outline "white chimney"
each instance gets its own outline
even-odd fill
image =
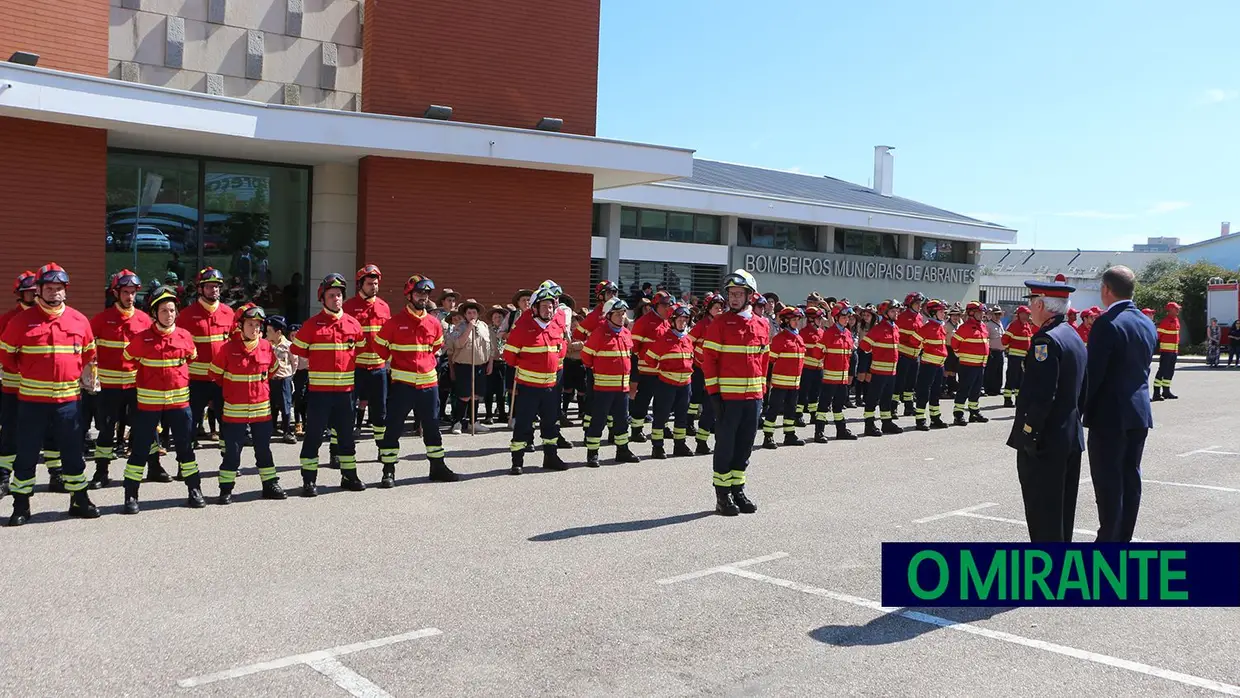
[[[874,189],[883,196],[892,196],[893,165],[893,156],[890,151],[895,147],[885,146],[876,146],[874,158]]]
[[[1227,237],[1230,233],[1230,223],[1225,221],[1221,223],[1221,230],[1220,237]]]

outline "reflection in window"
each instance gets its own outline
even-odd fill
[[[899,258],[898,240],[897,236],[893,234],[849,229],[837,228],[835,232],[835,253],[876,257]]]
[[[639,237],[637,224],[638,212],[636,209],[626,208],[622,208],[621,217],[621,237],[635,239]]]
[[[716,216],[623,207],[621,213],[621,238],[679,242],[693,242],[707,244],[721,244],[721,225],[720,218]]]
[[[740,219],[738,223],[738,241],[741,246],[786,250],[817,251],[817,232],[814,226],[801,225],[789,223]]]
[[[963,241],[957,241],[920,237],[916,237],[914,247],[915,259],[929,261],[965,264],[968,260],[968,243]]]

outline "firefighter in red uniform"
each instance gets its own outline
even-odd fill
[[[82,373],[94,358],[96,347],[87,317],[64,304],[70,276],[53,261],[38,271],[36,306],[24,310],[11,320],[0,337],[0,364],[6,372],[20,375],[16,426],[17,436],[14,476],[11,486],[14,502],[9,526],[20,526],[28,521],[37,460],[48,433],[61,450],[63,485],[71,495],[69,515],[81,518],[98,518],[99,512],[87,494],[81,423],[80,394]]]
[[[2,393],[0,393],[0,499],[9,493],[9,482],[12,472],[16,451],[18,394],[21,376],[5,367],[2,373]],[[10,321],[21,312],[34,306],[37,292],[37,275],[32,271],[24,271],[17,278],[14,285],[14,293],[17,298],[17,305],[0,316],[0,336],[2,336]],[[60,479],[58,471],[52,474],[56,480]]]
[[[797,426],[807,426],[806,413],[811,421],[817,422],[818,404],[822,388],[823,352],[819,344],[824,332],[823,325],[825,314],[820,308],[814,305],[810,305],[804,308],[805,319],[803,328],[800,333],[806,348],[805,362],[801,378],[799,398],[797,408]]]
[[[928,317],[917,331],[917,338],[920,349],[920,363],[916,388],[916,430],[923,431],[948,428],[947,424],[942,420],[940,402],[944,379],[944,366],[947,360],[948,346],[947,328],[945,324],[947,307],[941,300],[928,300],[924,306]],[[927,410],[929,415],[929,424],[927,424]]]
[[[904,416],[915,416],[915,386],[919,365],[916,333],[925,320],[921,313],[921,309],[926,299],[920,292],[913,292],[906,297],[903,310],[899,315],[896,322],[900,337],[899,349],[900,357],[898,364],[895,393],[895,401],[904,403]],[[897,416],[893,410],[892,419]]]
[[[782,424],[785,446],[803,446],[805,442],[796,435],[796,408],[800,391],[800,383],[805,362],[806,344],[800,335],[799,324],[806,314],[799,308],[794,306],[783,308],[778,314],[777,319],[779,326],[769,343],[769,372],[766,404],[762,428],[764,439],[762,448],[772,450],[777,448],[774,436],[775,429]]]
[[[715,319],[704,335],[702,366],[705,386],[717,416],[716,443],[713,461],[713,483],[716,495],[716,512],[725,516],[757,512],[757,506],[745,494],[746,474],[762,411],[762,397],[769,358],[767,322],[753,312],[750,297],[758,291],[756,282],[749,272],[738,269],[726,277],[723,288],[729,310]]]
[[[713,410],[712,402],[708,399],[702,369],[702,362],[704,335],[712,323],[723,311],[726,304],[726,297],[709,291],[704,298],[702,315],[689,331],[694,343],[694,374],[692,380],[692,389],[695,399],[701,400],[701,416],[695,433],[696,446],[695,455],[709,455],[713,452],[708,442],[716,426],[716,416]]]
[[[669,417],[673,422],[674,457],[694,455],[686,444],[688,425],[690,421],[689,407],[691,395],[691,382],[693,366],[693,338],[687,334],[691,312],[688,306],[677,303],[670,312],[668,329],[647,345],[645,361],[657,369],[658,377],[655,390],[652,433],[652,458],[666,459],[664,431]]]
[[[1155,315],[1155,311],[1150,308],[1144,308],[1140,311],[1153,322]],[[1069,312],[1074,312],[1073,310]]]
[[[571,337],[573,342],[587,342],[596,328],[602,324],[604,319],[604,309],[608,301],[618,296],[620,290],[616,284],[608,280],[604,280],[595,285],[594,294],[597,303],[593,309],[578,322],[574,325]],[[586,365],[586,384],[580,411],[584,414],[583,421],[583,429],[588,430],[592,421],[593,378],[590,368]]]
[[[276,365],[275,351],[271,344],[261,336],[266,318],[264,310],[252,303],[247,303],[236,311],[240,327],[240,335],[232,338],[216,351],[212,365],[212,374],[221,385],[223,400],[221,427],[225,448],[219,473],[220,494],[217,504],[230,505],[248,432],[251,438],[264,499],[283,500],[287,496],[280,485],[270,446],[274,426],[271,419],[269,375]]]
[[[365,348],[357,354],[354,381],[354,398],[357,405],[355,437],[359,437],[363,418],[363,405],[369,411],[369,420],[376,443],[383,439],[386,426],[386,409],[388,393],[388,371],[382,358],[378,355],[374,340],[383,326],[393,316],[388,303],[378,297],[382,275],[380,268],[373,264],[368,264],[357,271],[355,282],[356,294],[344,303],[343,310],[361,324],[365,339]]]
[[[1002,344],[1008,357],[1005,387],[1003,391],[1004,407],[1015,407],[1015,401],[1018,396],[1023,378],[1024,359],[1030,348],[1032,338],[1037,330],[1030,321],[1030,310],[1028,306],[1022,305],[1017,308],[1015,320],[1011,321],[1002,337]]]
[[[896,319],[901,310],[901,305],[898,300],[892,299],[879,303],[875,325],[868,330],[861,342],[859,349],[862,353],[858,363],[858,371],[867,375],[868,383],[864,407],[865,428],[864,435],[870,437],[878,437],[887,434],[900,434],[903,430],[892,421],[897,403],[894,396],[900,341],[900,330],[896,324]],[[876,423],[876,413],[882,423],[881,430]]]
[[[440,409],[437,357],[445,342],[442,325],[438,317],[427,311],[431,293],[436,288],[431,279],[415,274],[407,279],[404,288],[407,304],[403,310],[384,325],[376,338],[378,356],[384,360],[390,360],[392,383],[389,401],[387,430],[379,444],[379,455],[383,470],[380,487],[389,488],[395,485],[395,470],[399,455],[399,442],[407,416],[412,411],[421,427],[421,432],[430,466],[429,474],[431,481],[444,482],[458,481],[458,476],[446,464],[439,419]]]
[[[1181,307],[1177,302],[1168,302],[1165,307],[1166,316],[1157,324],[1159,365],[1153,384],[1154,394],[1151,399],[1155,401],[1179,399],[1170,390],[1176,366],[1180,336],[1180,322],[1179,318]]]
[[[150,295],[149,310],[154,317],[154,324],[135,336],[123,351],[123,357],[136,365],[136,409],[131,427],[130,451],[124,473],[125,500],[123,514],[137,514],[139,510],[139,490],[144,468],[149,466],[149,479],[165,482],[169,480],[160,463],[156,428],[162,423],[169,429],[179,465],[179,473],[188,489],[187,506],[198,509],[206,505],[201,490],[201,477],[194,452],[189,367],[196,359],[199,343],[194,340],[189,331],[176,325],[180,298],[171,287],[159,287]]]
[[[643,432],[650,407],[658,382],[657,370],[651,367],[644,359],[648,344],[656,340],[668,327],[667,319],[674,303],[672,296],[667,291],[657,291],[651,299],[650,311],[635,320],[631,330],[634,346],[633,364],[637,383],[636,392],[630,404],[631,427],[631,442],[644,443],[646,438]]]
[[[136,312],[135,299],[143,284],[135,272],[125,269],[112,276],[108,289],[115,299],[114,304],[91,319],[91,327],[97,341],[96,373],[100,386],[98,417],[96,421],[99,433],[96,442],[95,457],[96,471],[89,485],[92,490],[110,485],[109,465],[116,457],[114,447],[118,423],[131,423],[136,405],[136,385],[137,363],[124,357],[124,350],[134,338],[153,324],[148,314]],[[171,480],[166,472],[157,480],[165,482]]]
[[[989,333],[982,318],[986,307],[976,301],[970,301],[966,306],[966,319],[951,337],[951,347],[959,359],[959,386],[956,392],[953,411],[954,415],[954,426],[965,426],[970,423],[985,423],[990,421],[980,413],[980,399],[985,365],[989,355]],[[966,402],[969,417],[965,418]]]
[[[599,467],[599,453],[604,425],[611,419],[617,452],[616,459],[618,463],[633,463],[641,461],[629,448],[628,412],[632,348],[631,332],[625,327],[629,306],[624,300],[614,297],[603,303],[600,315],[603,319],[591,331],[582,352],[582,361],[593,377],[592,414],[585,430],[588,467]]]
[[[503,355],[505,362],[513,369],[516,391],[513,401],[513,435],[510,447],[512,462],[510,474],[518,475],[523,472],[525,449],[532,441],[535,418],[539,421],[544,455],[542,467],[548,470],[565,470],[567,466],[558,454],[560,400],[557,385],[557,374],[561,360],[567,353],[566,328],[562,325],[564,314],[557,312],[559,297],[558,286],[540,287],[532,296],[530,311],[521,314],[508,336]]]
[[[817,408],[814,417],[815,429],[814,442],[827,443],[825,431],[828,422],[835,422],[836,438],[840,440],[853,440],[857,438],[846,426],[844,411],[849,397],[850,379],[850,361],[855,348],[855,339],[847,324],[848,318],[854,315],[854,309],[846,303],[840,302],[830,309],[833,324],[823,330],[813,349],[814,355],[821,357],[822,367]]]
[[[357,475],[353,422],[352,394],[357,351],[364,346],[365,338],[361,324],[353,317],[343,312],[343,296],[348,284],[340,273],[331,273],[319,284],[317,296],[324,309],[304,323],[293,338],[291,353],[308,360],[307,414],[300,458],[304,497],[317,497],[317,473],[319,466],[319,452],[326,430],[330,427],[337,435],[342,487],[351,491],[364,491],[366,486]]]
[[[220,386],[212,379],[210,368],[215,351],[229,339],[229,334],[237,328],[234,312],[230,307],[220,301],[224,277],[220,271],[212,267],[206,267],[199,272],[195,280],[198,296],[197,300],[182,311],[178,317],[178,326],[187,330],[192,337],[198,351],[198,357],[189,365],[190,387],[190,404],[196,441],[203,428],[204,411],[209,407],[218,421],[222,410],[222,397]],[[223,441],[221,437],[218,444],[223,451]]]

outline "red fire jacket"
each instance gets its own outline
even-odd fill
[[[1172,317],[1168,316],[1163,318],[1157,326],[1158,338],[1159,342],[1158,349],[1160,354],[1178,354],[1179,339],[1180,331],[1180,321],[1178,317]]]
[[[822,335],[817,342],[817,353],[822,357],[823,371],[822,383],[844,385],[850,383],[849,365],[852,352],[855,347],[853,334],[846,328],[842,328],[837,324],[833,324],[822,331]]]
[[[20,375],[16,373],[11,373],[7,368],[0,371],[0,376],[2,376],[2,389],[4,393],[17,394],[19,390],[20,379]],[[19,301],[16,306],[0,316],[0,336],[2,336],[10,321],[20,313],[30,307],[25,305]]]
[[[896,324],[886,320],[882,320],[868,330],[861,342],[860,351],[872,354],[868,373],[880,376],[888,376],[895,375],[899,353],[900,331]]]
[[[126,346],[140,333],[151,327],[152,321],[148,315],[134,310],[126,314],[118,306],[114,305],[92,317],[91,328],[96,338],[97,352],[96,363],[99,382],[102,388],[117,389],[131,389],[136,385],[137,363],[126,359],[123,354]]]
[[[614,332],[605,320],[594,328],[582,350],[582,362],[588,368],[592,369],[594,376],[594,390],[606,392],[624,392],[629,390],[633,340],[630,332],[626,327]]]
[[[689,335],[693,338],[694,344],[694,364],[699,367],[701,366],[704,338],[706,332],[714,319],[707,313],[695,324],[689,329]]]
[[[325,310],[307,320],[293,338],[291,350],[292,354],[308,359],[309,389],[313,391],[334,392],[349,392],[353,389],[356,354],[365,341],[360,323],[353,317],[345,313],[334,315]]]
[[[754,313],[746,318],[737,313],[729,312],[716,317],[704,334],[702,366],[706,389],[709,394],[718,394],[725,400],[756,400],[762,398],[769,359],[768,343],[768,326],[764,319]]]
[[[989,356],[989,333],[986,327],[975,319],[969,318],[963,322],[952,336],[950,346],[957,356],[961,366],[984,366]]]
[[[438,381],[436,352],[444,345],[442,325],[437,317],[424,311],[415,311],[407,305],[401,313],[384,324],[376,339],[378,356],[382,362],[391,359],[391,379],[420,389],[437,385]]]
[[[687,386],[692,378],[693,358],[693,338],[686,332],[679,335],[669,327],[653,341],[648,344],[644,362],[656,370],[660,381],[675,386]]]
[[[1002,345],[1008,352],[1009,357],[1016,358],[1024,358],[1031,347],[1031,339],[1036,330],[1032,323],[1023,322],[1019,320],[1012,320],[1002,337]]]
[[[811,323],[801,330],[800,334],[805,344],[806,352],[803,369],[816,370],[822,369],[824,353],[823,348],[820,344],[825,330]]]
[[[602,313],[604,303],[599,303],[584,317],[574,326],[571,337],[572,341],[577,342],[585,342],[592,336],[594,331],[603,322]]]
[[[634,354],[637,358],[639,373],[645,375],[656,375],[658,370],[650,366],[643,360],[648,344],[657,339],[661,333],[667,331],[668,327],[667,322],[652,310],[635,320],[631,331],[634,345]]]
[[[915,312],[910,309],[904,309],[897,317],[896,324],[899,330],[899,352],[901,356],[916,357],[919,349],[919,344],[916,333],[919,328],[924,324],[925,319],[919,312]]]
[[[385,362],[378,354],[375,339],[387,321],[393,317],[388,302],[376,297],[366,300],[360,294],[348,299],[343,306],[343,311],[353,317],[360,323],[365,339],[365,348],[356,355],[356,366],[370,370],[382,367]]]
[[[189,332],[198,349],[198,357],[189,365],[189,372],[192,380],[212,381],[210,367],[215,351],[225,343],[236,328],[235,312],[224,303],[217,303],[213,310],[200,299],[186,308],[178,315],[176,324]]]
[[[225,423],[251,423],[269,421],[271,417],[270,404],[269,373],[276,364],[274,349],[266,339],[258,338],[251,347],[240,337],[234,337],[219,348],[213,359],[211,370],[213,375],[222,388],[224,405],[222,418]]]
[[[944,364],[948,354],[946,325],[940,321],[928,319],[916,330],[916,337],[922,352],[920,362],[927,365],[940,366]]]
[[[556,313],[544,329],[531,313],[523,313],[509,334],[502,354],[506,363],[516,369],[515,380],[517,384],[538,388],[553,387],[556,382],[556,374],[562,359],[567,353],[568,346],[565,340],[565,330],[562,313]]]
[[[1092,325],[1083,322],[1075,328],[1082,341],[1087,345],[1088,343],[1088,339]]]
[[[177,327],[166,333],[157,326],[153,325],[134,338],[123,351],[124,357],[137,363],[136,387],[138,408],[145,411],[156,411],[185,408],[189,402],[190,365],[196,358],[199,345],[186,329]]]
[[[799,389],[801,374],[805,364],[806,346],[804,339],[797,333],[779,328],[771,340],[769,351],[769,362],[771,369],[771,388]]]
[[[89,322],[85,316],[70,307],[62,305],[57,315],[51,315],[41,306],[37,305],[19,313],[9,322],[0,338],[0,362],[7,373],[20,375],[19,398],[26,401],[50,403],[63,403],[77,400],[80,393],[80,382],[83,370],[95,358],[96,346]]]

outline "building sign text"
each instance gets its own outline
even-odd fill
[[[949,266],[910,260],[875,260],[833,259],[829,257],[800,256],[791,254],[744,254],[744,269],[752,273],[790,275],[806,275],[843,278],[854,278],[966,285],[975,283],[977,276],[977,268],[964,265]]]

